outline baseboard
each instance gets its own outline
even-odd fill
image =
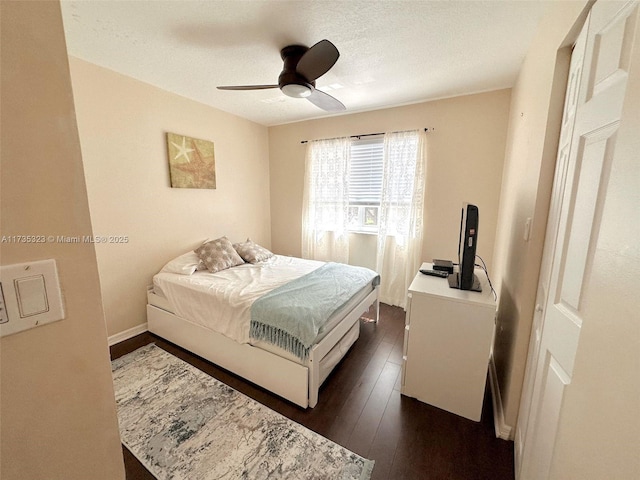
[[[504,412],[499,388],[499,384],[497,380],[497,374],[493,356],[491,356],[489,364],[489,381],[491,389],[494,418],[494,426],[496,434],[496,437],[506,440],[513,440],[513,434],[514,430],[512,426],[506,424],[504,418]]]
[[[108,337],[108,345],[111,346],[128,339],[145,332],[149,330],[146,322],[129,329],[119,333],[113,335]]]

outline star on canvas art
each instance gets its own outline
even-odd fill
[[[210,141],[188,137],[172,133],[167,133],[167,142],[171,182],[171,188],[216,189],[216,183],[214,143]]]

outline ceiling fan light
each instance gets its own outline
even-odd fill
[[[297,98],[304,98],[310,96],[312,92],[311,88],[305,85],[297,84],[292,83],[282,86],[281,91],[286,95],[290,97]]]

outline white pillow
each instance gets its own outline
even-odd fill
[[[200,259],[194,251],[190,251],[170,261],[162,268],[161,272],[181,274],[186,275],[190,275],[194,273],[200,262]]]

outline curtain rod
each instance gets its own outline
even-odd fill
[[[378,133],[370,133],[366,134],[352,135],[348,137],[350,138],[357,138],[371,136],[383,135],[386,133],[384,132],[380,132]],[[423,129],[426,132],[435,130],[435,128],[427,128],[429,127]],[[310,141],[308,140],[304,140],[299,143],[303,144],[307,143]],[[333,138],[337,138],[339,137],[335,137]]]

